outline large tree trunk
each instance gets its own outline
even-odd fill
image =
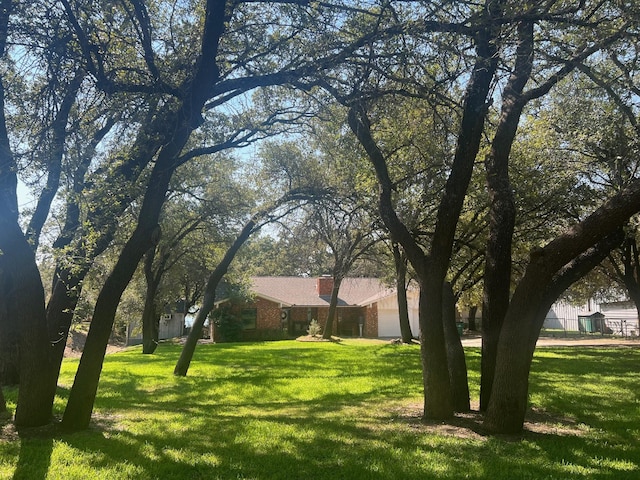
[[[451,392],[454,411],[459,412],[468,412],[470,409],[470,397],[468,383],[468,378],[465,355],[460,336],[458,333],[456,323],[456,298],[450,283],[444,282],[442,292],[443,300],[443,325],[446,345],[447,357],[447,362],[451,387]]]
[[[333,283],[330,301],[328,314],[323,333],[323,339],[331,339],[333,332],[334,328],[334,324],[337,314],[337,307],[339,295],[339,290],[343,279],[342,275],[338,274],[333,274]]]
[[[163,147],[152,171],[138,220],[138,225],[124,247],[113,270],[106,280],[97,300],[90,328],[62,421],[62,427],[67,430],[75,430],[87,428],[90,421],[107,345],[113,326],[116,310],[122,294],[129,283],[143,255],[157,240],[159,236],[158,220],[174,168],[174,160],[186,143],[190,135],[192,127],[188,123],[183,123],[176,129],[173,141]]]
[[[16,221],[12,224],[7,224],[5,215],[0,214],[0,286],[0,294],[3,298],[5,318],[17,326],[19,333],[18,339],[19,357],[19,383],[18,402],[15,417],[16,427],[40,426],[50,422],[56,383],[50,376],[49,342],[47,334],[45,313],[44,290],[33,252]]]
[[[413,340],[413,335],[411,330],[408,307],[407,296],[407,284],[406,280],[407,272],[407,267],[406,258],[403,256],[398,243],[393,243],[392,248],[394,259],[396,274],[396,285],[397,299],[401,337],[402,343],[411,343]]]
[[[0,386],[0,414],[6,413],[7,412],[6,403],[3,393],[1,383]]]
[[[445,345],[442,312],[442,284],[433,279],[429,279],[420,290],[419,312],[421,333],[420,337],[422,366],[423,370],[424,402],[424,419],[430,419],[443,420],[451,417],[454,411],[448,366],[447,353]]]
[[[222,260],[211,274],[208,279],[204,294],[203,302],[197,314],[179,358],[174,369],[174,375],[181,376],[186,376],[198,341],[201,337],[204,324],[207,317],[214,306],[215,298],[215,292],[219,283],[227,271],[229,266],[240,248],[256,229],[256,222],[252,218],[244,227],[232,245],[230,246]]]
[[[493,387],[484,422],[486,428],[495,433],[516,433],[522,430],[528,400],[528,378],[536,342],[546,314],[553,303],[566,288],[603,260],[610,251],[622,241],[622,232],[616,229],[623,225],[627,218],[635,212],[640,204],[640,179],[624,192],[616,196],[578,225],[543,248],[532,252],[530,263],[513,296],[501,331]],[[597,235],[603,236],[610,232],[609,236],[598,242]]]
[[[18,403],[15,416],[15,425],[23,427],[44,425],[51,420],[52,407],[56,384],[50,377],[49,344],[47,336],[44,298],[44,290],[33,252],[19,225],[19,218],[17,196],[17,168],[11,149],[6,126],[4,96],[4,85],[0,77],[0,317],[0,326],[17,325],[19,356],[19,382]],[[8,24],[12,6],[12,1],[3,0],[0,5],[0,54],[4,54]],[[4,332],[0,331],[0,337],[4,337]]]
[[[489,233],[485,258],[484,293],[482,312],[482,343],[480,411],[486,410],[489,400],[492,387],[500,331],[509,305],[511,284],[512,256],[512,238],[515,225],[516,210],[508,170],[510,153],[523,109],[526,103],[522,98],[522,93],[531,73],[533,61],[533,23],[523,22],[518,27],[519,40],[516,56],[516,64],[504,92],[501,117],[493,139],[490,151],[485,160],[489,198]]]

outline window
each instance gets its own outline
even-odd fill
[[[257,308],[246,308],[241,311],[241,321],[243,330],[255,330],[257,321]]]

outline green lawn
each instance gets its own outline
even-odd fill
[[[8,425],[0,442],[0,478],[32,479],[288,479],[550,479],[560,478],[609,479],[640,479],[640,349],[558,348],[538,351],[533,367],[531,397],[536,425],[521,437],[487,437],[464,428],[449,429],[441,425],[423,426],[418,420],[422,398],[418,347],[348,341],[339,344],[288,342],[199,346],[187,379],[171,375],[180,348],[162,344],[153,356],[142,356],[138,347],[106,358],[91,431],[74,434],[28,433],[12,440]],[[60,415],[78,361],[68,360],[64,363],[56,414]],[[479,356],[477,348],[468,352],[472,396],[477,399]],[[16,390],[4,389],[11,410],[14,406]],[[464,426],[475,421],[465,417],[454,423]]]

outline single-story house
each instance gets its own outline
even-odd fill
[[[235,303],[226,298],[216,302],[216,308],[228,307],[231,313],[242,322],[242,339],[249,340],[267,337],[269,332],[279,332],[291,337],[305,335],[311,321],[316,320],[323,328],[326,322],[334,282],[332,276],[322,276],[317,278],[307,277],[255,277],[251,278],[253,299],[242,303]],[[333,335],[371,338],[400,336],[399,318],[396,291],[375,278],[348,278],[342,281],[338,297],[337,316],[333,328]],[[408,294],[409,317],[413,335],[418,336],[418,291],[409,289]],[[210,321],[212,338],[216,338],[215,326]]]

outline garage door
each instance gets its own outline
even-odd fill
[[[378,337],[400,337],[400,332],[399,319],[397,310],[378,310]]]

